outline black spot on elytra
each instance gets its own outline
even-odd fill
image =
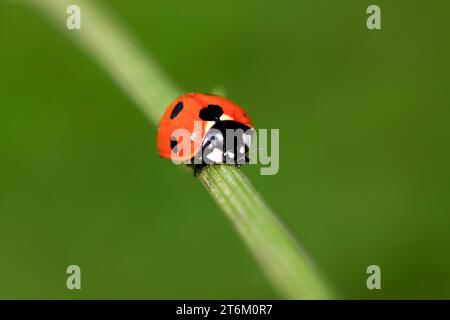
[[[171,149],[175,152],[179,151],[177,149],[177,145],[178,143],[176,137],[171,137],[170,144]]]
[[[218,105],[209,105],[206,107],[201,109],[199,115],[200,119],[201,119],[205,121],[216,121],[216,122],[220,120],[220,117],[223,113],[223,109]]]
[[[176,104],[171,113],[170,118],[173,119],[182,111],[183,107],[184,107],[183,102],[180,102]]]

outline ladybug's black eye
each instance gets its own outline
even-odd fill
[[[201,108],[199,115],[200,119],[204,120],[205,121],[219,121],[220,117],[223,113],[223,109],[218,105],[209,105],[205,108]]]
[[[183,102],[178,102],[180,103],[177,103],[175,107],[173,109],[171,113],[170,118],[173,119],[181,112],[184,106],[183,107]]]

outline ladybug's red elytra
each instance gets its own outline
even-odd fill
[[[241,107],[229,100],[219,96],[197,93],[188,93],[177,98],[170,104],[163,115],[158,128],[157,137],[158,152],[161,157],[184,162],[194,159],[201,159],[201,164],[214,164],[226,162],[231,158],[233,163],[242,164],[239,160],[247,161],[249,148],[254,127],[249,117]],[[234,142],[232,149],[226,142],[226,130],[233,130],[242,129],[243,134]],[[189,140],[184,142],[184,148],[179,148],[183,139],[174,134],[179,129],[185,129],[189,134]]]

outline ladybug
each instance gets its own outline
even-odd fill
[[[254,127],[249,117],[241,107],[229,100],[219,96],[199,93],[188,93],[177,98],[170,104],[163,115],[158,127],[157,140],[158,152],[161,157],[189,164],[194,164],[194,170],[200,166],[226,163],[240,166],[248,161],[248,154],[254,132]],[[229,135],[230,130],[233,135]],[[231,136],[234,141],[230,141]]]

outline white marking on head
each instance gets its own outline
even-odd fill
[[[234,120],[234,118],[226,114],[222,114],[220,118],[218,118],[222,121],[229,120]]]
[[[206,156],[209,160],[215,163],[222,163],[223,161],[223,151],[217,148],[216,148]]]

